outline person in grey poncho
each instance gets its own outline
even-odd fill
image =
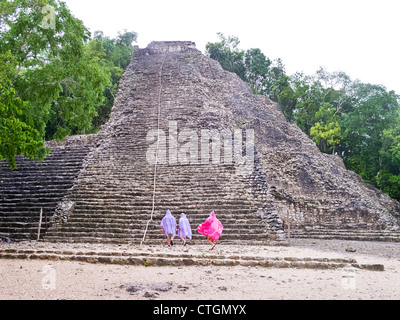
[[[184,247],[185,245],[186,247],[186,238],[192,239],[192,234],[191,227],[189,221],[186,216],[185,213],[181,213],[180,215],[178,233],[178,237],[180,237],[182,239]]]
[[[162,220],[160,225],[162,226],[162,229],[166,238],[167,238],[167,243],[169,247],[173,244],[173,240],[176,235],[176,226],[177,228],[176,220],[171,214],[170,210],[167,210],[166,214]]]

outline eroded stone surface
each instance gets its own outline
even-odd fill
[[[395,241],[399,239],[400,204],[363,182],[359,176],[347,170],[339,157],[321,153],[313,142],[295,125],[288,123],[277,106],[266,97],[253,95],[249,87],[234,74],[224,71],[217,62],[205,56],[195,48],[192,42],[154,42],[144,49],[137,49],[121,81],[109,121],[95,137],[95,146],[83,162],[83,168],[62,202],[75,204],[72,212],[68,212],[67,223],[50,229],[45,239],[50,241],[125,242],[142,242],[147,221],[151,218],[154,197],[154,214],[145,238],[147,243],[162,240],[159,223],[168,208],[177,218],[182,211],[186,213],[192,225],[194,242],[204,239],[194,230],[214,210],[225,227],[221,240],[233,243],[269,243],[286,241],[289,223],[292,236],[311,236],[371,239]],[[247,144],[251,139],[254,132],[254,159],[250,167],[239,165],[241,158],[235,158],[235,141],[242,140],[246,154],[251,154]],[[232,150],[225,149],[227,137],[231,137]],[[209,148],[203,149],[201,142],[209,142]],[[155,168],[155,150],[159,160]],[[219,157],[214,157],[216,149],[220,151]]]

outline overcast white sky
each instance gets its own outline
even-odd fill
[[[201,0],[197,1],[179,0],[64,0],[75,16],[82,20],[91,31],[102,30],[107,36],[114,37],[123,29],[139,32],[138,45],[142,48],[152,41],[160,41],[175,40],[196,42],[197,48],[204,52],[206,43],[218,41],[217,32],[236,36],[241,40],[240,49],[260,48],[269,59],[281,58],[289,75],[301,70],[312,75],[321,65],[331,72],[339,70],[346,72],[351,78],[375,84],[382,84],[400,95],[400,0],[271,0],[247,0],[243,1],[229,0]]]

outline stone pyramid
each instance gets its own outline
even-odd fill
[[[192,42],[154,42],[144,49],[136,48],[131,62],[122,78],[109,121],[95,137],[71,188],[64,193],[53,212],[44,240],[71,242],[159,243],[163,238],[159,224],[167,209],[178,219],[180,213],[185,212],[192,225],[194,243],[205,238],[196,232],[197,225],[203,222],[213,210],[224,225],[221,242],[257,244],[286,243],[289,228],[292,237],[323,237],[399,241],[400,204],[371,186],[364,184],[359,176],[347,170],[339,157],[321,153],[314,143],[295,125],[288,123],[276,104],[266,97],[253,95],[249,87],[234,74],[224,71],[217,62],[203,55]],[[0,234],[10,235],[18,229],[8,228],[6,217],[13,215],[3,208]],[[13,195],[0,196],[0,201],[13,203]],[[14,174],[2,169],[0,179]],[[37,228],[34,224],[30,229],[34,234]]]

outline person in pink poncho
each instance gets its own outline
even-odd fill
[[[223,230],[223,226],[221,222],[216,218],[215,213],[213,210],[210,215],[204,223],[198,226],[197,231],[207,237],[207,239],[210,243],[212,246],[211,250],[215,248],[216,243],[219,239],[220,235],[221,235]]]

